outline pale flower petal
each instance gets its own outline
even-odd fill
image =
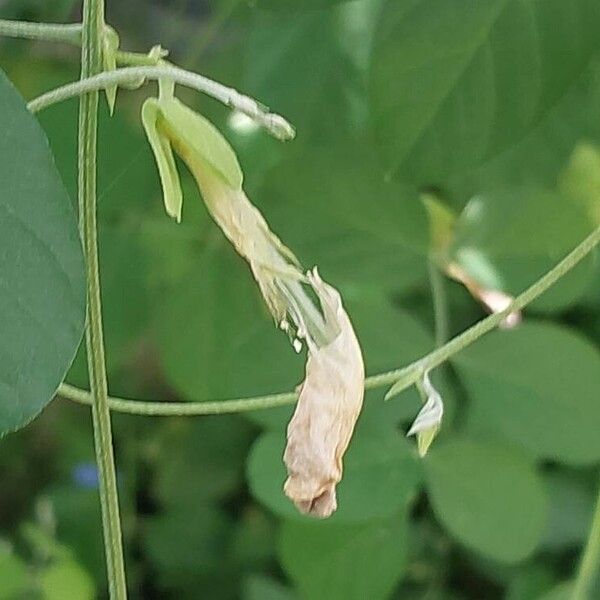
[[[349,443],[362,406],[364,391],[364,368],[361,350],[351,323],[343,307],[338,292],[320,279],[315,271],[309,277],[322,305],[326,320],[334,319],[340,332],[329,344],[319,347],[310,342],[306,373],[295,412],[288,426],[288,438],[284,459],[289,475],[284,487],[285,493],[296,505],[301,512],[320,517],[330,516],[337,509],[336,486],[341,479],[343,468],[342,460]]]
[[[419,456],[424,456],[440,428],[444,412],[444,406],[442,398],[440,394],[433,386],[429,378],[429,374],[425,373],[421,382],[421,390],[426,400],[406,436],[417,435]]]

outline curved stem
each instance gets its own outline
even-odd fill
[[[109,405],[111,410],[130,414],[152,416],[193,416],[223,414],[243,412],[254,410],[261,410],[293,404],[297,399],[298,395],[294,392],[275,394],[245,399],[238,399],[219,401],[178,402],[142,401],[113,397],[109,397]],[[91,393],[67,384],[63,384],[59,387],[58,394],[62,397],[88,406],[91,402]]]
[[[112,600],[124,600],[127,595],[126,588],[117,484],[109,408],[102,322],[97,239],[96,210],[96,192],[97,125],[98,91],[92,91],[81,96],[79,118],[78,180],[79,196],[79,220],[85,255],[87,282],[87,314],[86,343],[92,403],[92,412],[96,457],[99,473],[99,483],[104,539],[110,596]],[[103,0],[83,0],[83,18],[81,74],[83,79],[101,71],[101,36],[104,25]]]
[[[0,36],[40,40],[50,41],[63,42],[79,46],[81,42],[82,25],[80,23],[70,24],[59,24],[37,23],[21,21],[4,20],[0,19]]]
[[[573,268],[600,243],[600,227],[598,227],[564,258],[560,262],[523,292],[503,311],[490,315],[454,338],[445,345],[404,368],[388,372],[370,379],[373,386],[383,385],[397,380],[386,396],[386,400],[399,393],[414,383],[424,371],[429,371],[450,358],[485,334],[498,327],[510,313],[524,308],[547,290],[569,271]]]
[[[295,134],[294,128],[281,116],[271,112],[255,100],[221,84],[201,75],[165,63],[161,66],[143,66],[119,68],[113,71],[101,73],[60,87],[50,91],[29,102],[28,107],[31,112],[37,112],[54,104],[85,93],[105,89],[115,85],[123,85],[135,83],[141,79],[152,80],[169,79],[178,84],[186,86],[206,94],[218,100],[226,105],[247,115],[265,128],[275,137],[281,140],[291,140]]]
[[[597,502],[587,542],[584,550],[581,559],[573,593],[573,598],[579,600],[591,600],[600,568],[600,490],[599,490]]]
[[[570,253],[552,269],[519,295],[506,310],[487,317],[436,350],[405,367],[365,378],[365,388],[370,389],[395,384],[385,398],[393,396],[415,383],[424,371],[430,370],[447,360],[483,335],[497,327],[510,312],[523,308],[542,294],[565,274],[575,266],[600,243],[600,226],[586,238]],[[217,414],[267,409],[294,403],[298,394],[291,392],[243,399],[206,402],[185,402],[181,403],[151,402],[109,397],[110,408],[115,411],[141,415],[164,416],[183,416]],[[86,404],[90,404],[90,393],[63,383],[57,391],[62,397]]]

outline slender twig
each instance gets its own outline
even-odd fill
[[[81,43],[81,35],[82,27],[80,23],[70,24],[58,24],[38,23],[22,21],[0,20],[0,36],[50,41],[59,42],[63,42],[79,46]]]
[[[501,312],[487,317],[436,350],[405,367],[368,377],[365,383],[367,389],[382,387],[390,384],[394,384],[388,396],[395,395],[415,383],[424,371],[430,370],[441,364],[485,334],[497,327],[510,312],[523,308],[542,294],[575,266],[600,243],[600,226],[553,268],[518,296],[508,308]],[[205,402],[189,402],[177,403],[140,401],[120,398],[109,398],[109,404],[112,410],[141,415],[164,416],[221,414],[265,409],[295,403],[298,394],[291,392],[243,399]],[[90,393],[63,383],[57,391],[62,397],[86,404],[90,404]]]
[[[586,545],[581,558],[572,597],[576,600],[590,600],[594,597],[593,593],[597,584],[598,573],[600,569],[600,489],[599,489],[597,502]]]
[[[109,407],[102,322],[97,239],[96,208],[96,172],[98,91],[90,91],[80,97],[78,162],[79,220],[85,254],[87,283],[87,315],[86,342],[92,402],[92,412],[96,457],[99,473],[99,485],[102,513],[102,519],[109,587],[111,600],[124,600],[127,595],[126,588],[116,474]],[[83,0],[83,17],[81,75],[83,79],[99,72],[101,68],[101,37],[104,25],[103,0]]]
[[[206,77],[168,64],[164,64],[160,66],[141,66],[120,68],[109,72],[104,72],[80,81],[70,83],[50,91],[29,102],[28,107],[31,112],[37,112],[52,105],[67,99],[78,96],[83,93],[105,89],[115,85],[126,85],[145,80],[169,79],[178,84],[186,86],[206,94],[218,100],[228,106],[249,116],[266,129],[275,137],[282,140],[288,140],[293,138],[295,134],[294,128],[282,116],[269,112],[268,108],[251,98]]]
[[[445,282],[444,277],[434,258],[429,258],[428,265],[429,277],[433,304],[433,308],[435,331],[435,340],[437,348],[441,347],[447,340],[449,336],[448,313]]]
[[[189,416],[223,414],[267,409],[292,404],[297,400],[297,393],[292,392],[288,393],[275,394],[245,399],[237,399],[220,401],[198,402],[180,402],[142,401],[113,397],[109,397],[109,405],[111,410],[131,414],[153,416]],[[63,384],[59,387],[58,394],[62,397],[83,404],[91,404],[91,396],[89,392],[67,384]]]

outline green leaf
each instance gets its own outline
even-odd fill
[[[588,464],[600,460],[600,438],[597,427],[600,417],[600,378],[600,355],[593,345],[569,329],[555,325],[527,321],[515,330],[494,332],[458,354],[454,361],[460,377],[468,392],[471,402],[469,417],[471,429],[479,434],[500,437],[524,449],[535,457],[553,459],[570,464]]]
[[[581,143],[576,147],[566,168],[561,175],[559,182],[559,187],[566,196],[578,202],[587,211],[591,223],[600,227],[600,152],[596,146],[586,143]]]
[[[149,320],[149,312],[146,277],[150,268],[149,261],[141,245],[137,232],[101,226],[99,233],[100,270],[103,304],[103,323],[107,356],[106,363],[109,376],[115,376],[133,362],[132,355]],[[68,376],[68,381],[76,385],[84,387],[88,385],[87,364],[85,344],[81,344],[75,360]],[[119,393],[135,393],[131,380],[123,392],[119,386]]]
[[[560,584],[555,587],[550,591],[540,596],[537,600],[573,600],[574,596],[575,582],[567,581]]]
[[[254,574],[247,577],[244,582],[242,600],[293,600],[297,597],[291,590],[275,580],[261,575]]]
[[[387,599],[406,567],[408,541],[406,537],[405,515],[397,515],[386,521],[372,521],[362,524],[341,524],[328,521],[310,522],[284,521],[280,535],[280,559],[286,571],[296,583],[303,598],[337,600]]]
[[[262,187],[253,195],[274,229],[305,265],[318,264],[322,273],[338,286],[368,284],[387,290],[395,290],[411,286],[426,277],[426,256],[429,244],[429,236],[426,212],[413,188],[386,181],[368,146],[359,150],[351,148],[337,148],[333,151],[321,151],[281,164],[271,173]]]
[[[372,433],[358,426],[344,461],[344,476],[338,487],[338,509],[328,522],[363,522],[374,518],[390,516],[408,504],[414,496],[420,479],[420,469],[411,446],[400,433],[388,430],[382,430]],[[262,435],[254,445],[248,458],[247,473],[252,494],[279,516],[307,521],[311,519],[299,514],[291,501],[286,498],[283,492],[283,485],[286,475],[282,457],[285,443],[283,432],[271,432]]]
[[[546,476],[545,481],[550,501],[546,531],[542,544],[543,549],[551,551],[558,551],[568,548],[578,547],[586,540],[592,519],[595,502],[595,492],[581,479],[565,473],[557,472]]]
[[[40,576],[40,587],[43,592],[45,600],[59,600],[69,597],[76,598],[79,600],[91,600],[96,597],[94,585],[90,577],[85,570],[82,569],[74,559],[66,558],[59,561],[43,570]]]
[[[558,194],[534,188],[518,188],[476,195],[466,206],[456,225],[455,244],[452,252],[454,260],[482,285],[517,295],[549,270],[591,232],[593,225],[587,211],[580,203]],[[562,309],[573,304],[581,298],[595,275],[593,258],[587,258],[539,299],[530,305],[530,309],[553,311]],[[532,235],[532,224],[535,224],[535,235]]]
[[[30,592],[31,579],[26,565],[12,550],[9,544],[0,538],[0,600],[13,600],[17,598],[24,598],[28,592]]]
[[[506,447],[476,443],[472,441],[456,439],[451,442],[434,446],[427,457],[423,460],[429,497],[436,516],[455,538],[468,547],[492,559],[505,562],[519,561],[531,554],[538,544],[543,533],[546,515],[546,499],[542,483],[531,465]]]
[[[585,66],[597,46],[597,31],[600,20],[600,7],[595,0],[576,0],[566,3],[561,0],[482,0],[476,3],[466,0],[410,0],[403,2],[389,0],[381,16],[372,56],[371,89],[373,122],[389,172],[428,184],[438,184],[449,174],[468,168],[510,146],[532,128],[563,94]]]
[[[323,8],[350,1],[348,0],[303,0],[301,3],[296,0],[249,0],[253,6],[255,6],[272,10],[281,10],[302,11],[317,8]]]
[[[170,382],[186,397],[193,400],[222,399],[289,390],[302,379],[302,361],[294,352],[285,335],[279,331],[263,306],[247,266],[224,242],[218,242],[215,249],[207,249],[204,256],[197,255],[197,263],[179,286],[171,289],[165,298],[157,300],[159,307],[158,339],[163,367]]]
[[[244,55],[245,59],[243,89],[248,93],[286,117],[296,128],[298,135],[294,143],[295,148],[313,148],[312,142],[319,140],[330,140],[353,127],[347,90],[353,86],[352,70],[342,55],[335,34],[334,10],[315,10],[295,13],[256,11],[250,25]]]
[[[57,170],[42,130],[6,77],[0,72],[0,178],[2,185],[0,201],[0,359],[0,436],[23,426],[33,419],[51,399],[73,359],[83,331],[85,300],[83,259],[74,212]]]

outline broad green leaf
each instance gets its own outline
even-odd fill
[[[590,233],[593,227],[587,211],[581,204],[564,196],[535,188],[519,188],[478,195],[468,203],[457,223],[455,233],[455,242],[452,252],[453,258],[473,277],[482,285],[517,295],[554,266],[583,239]],[[588,258],[566,275],[540,298],[530,305],[532,309],[553,311],[563,309],[579,300],[586,290],[595,274],[592,258]]]
[[[298,2],[298,0],[247,0],[251,5],[262,8],[279,11],[279,10],[302,11],[317,8],[323,8],[350,1],[348,0],[303,0],[302,2]]]
[[[445,444],[435,445],[423,461],[429,497],[436,516],[457,540],[487,557],[504,562],[516,562],[530,555],[539,543],[544,530],[546,515],[546,497],[542,483],[530,464],[506,447],[477,443],[467,440],[456,439]]]
[[[596,226],[600,226],[600,152],[597,146],[587,143],[581,143],[575,149],[567,167],[560,176],[559,187],[565,196],[580,204],[587,213],[591,223]]]
[[[571,464],[588,464],[600,460],[600,440],[597,425],[600,420],[600,355],[592,344],[569,329],[555,325],[527,321],[515,330],[494,332],[458,354],[453,361],[470,398],[470,428],[479,434],[499,437],[521,447],[535,457],[552,459]]]
[[[15,554],[9,544],[0,538],[0,600],[12,600],[16,598],[25,597],[27,593],[31,592],[31,579],[26,565],[22,559]]]
[[[338,148],[333,152],[323,151],[291,160],[277,167],[266,179],[265,183],[253,196],[274,228],[305,265],[318,264],[322,272],[338,286],[368,284],[388,290],[406,288],[425,278],[429,237],[426,213],[414,189],[387,181],[367,147],[360,150],[349,148]]]
[[[133,362],[132,355],[144,331],[149,325],[149,304],[147,295],[148,289],[146,278],[151,266],[142,246],[137,232],[122,230],[112,227],[100,227],[99,236],[100,271],[103,305],[103,322],[105,337],[107,370],[111,379]],[[68,382],[84,387],[88,385],[87,364],[85,344],[81,344],[75,360],[68,376]],[[119,385],[119,393],[136,393],[131,381],[124,391]]]
[[[286,117],[295,127],[298,134],[293,146],[301,149],[313,148],[313,142],[319,141],[330,142],[332,138],[338,138],[354,126],[349,104],[349,91],[354,83],[352,70],[340,51],[335,32],[334,12],[330,10],[314,10],[291,13],[256,11],[251,22],[244,50],[244,72],[243,87],[245,91]]]
[[[278,330],[262,304],[248,268],[225,243],[217,242],[215,250],[207,249],[204,256],[197,255],[198,263],[180,285],[171,289],[164,300],[157,298],[160,309],[158,316],[158,339],[163,367],[170,382],[182,394],[190,400],[221,399],[237,396],[248,396],[292,389],[302,379],[302,362],[293,350],[285,335]]]
[[[532,563],[534,564],[527,563],[510,581],[508,585],[505,600],[537,600],[542,592],[551,588],[556,581],[556,578],[551,568],[546,564]]]
[[[40,576],[40,587],[44,595],[44,600],[62,600],[67,597],[76,598],[79,600],[93,600],[96,596],[94,585],[90,577],[85,570],[81,568],[75,560],[70,558],[66,558],[60,560],[43,570]]]
[[[542,548],[552,551],[559,551],[565,548],[572,548],[581,545],[587,538],[595,504],[595,491],[581,478],[559,472],[549,474],[544,478],[550,500],[546,531],[542,544]]]
[[[363,524],[344,524],[327,521],[304,522],[284,521],[280,533],[280,559],[285,569],[297,585],[302,597],[317,600],[340,600],[387,599],[406,567],[408,542],[404,515],[396,515],[390,519],[370,521]]]
[[[378,137],[388,171],[427,184],[439,184],[447,175],[468,168],[510,146],[532,128],[563,94],[585,66],[597,46],[597,30],[600,23],[600,7],[595,0],[576,0],[566,3],[561,0],[482,0],[476,3],[465,0],[408,0],[404,2],[389,0],[381,16],[372,58],[371,87],[373,124]]]
[[[536,600],[574,600],[574,592],[575,586],[574,582],[567,581],[558,585],[551,590],[539,596]]]
[[[420,478],[420,469],[410,444],[397,432],[386,430],[371,432],[358,426],[344,459],[344,476],[337,489],[338,509],[327,521],[336,523],[349,522],[363,522],[374,518],[390,516],[408,504],[414,498]],[[285,497],[283,490],[286,473],[282,457],[285,444],[284,432],[269,432],[261,436],[254,445],[248,458],[247,472],[250,488],[254,496],[279,516],[305,521],[311,520],[299,514],[292,502]]]
[[[85,308],[85,292],[82,254],[74,212],[55,165],[42,129],[5,76],[0,72],[0,180],[2,187],[0,194],[0,366],[0,436],[23,426],[33,419],[51,399],[73,359],[82,334]]]
[[[183,512],[195,510],[194,506],[203,501],[220,501],[229,494],[233,494],[243,477],[243,464],[251,439],[251,427],[239,416],[220,415],[177,424],[165,429],[156,444],[160,449],[160,456],[156,462],[153,489],[154,496],[165,506]]]
[[[247,577],[243,585],[243,591],[242,600],[295,600],[296,596],[292,590],[275,580],[261,575],[254,574]]]
[[[476,168],[455,176],[448,183],[449,193],[459,198],[467,199],[483,190],[504,189],[507,185],[516,186],[543,186],[552,189],[556,184],[557,176],[569,161],[574,150],[582,140],[598,143],[600,139],[600,64],[596,56],[569,90],[532,131],[512,147]]]
[[[225,558],[225,545],[231,533],[232,523],[225,513],[215,506],[200,502],[194,511],[167,510],[146,519],[142,530],[143,542],[148,562],[157,574],[157,587],[165,596],[167,591],[179,590],[180,597],[191,598],[196,596],[199,589],[221,589],[224,597],[233,596],[231,588],[235,583],[234,567]]]

